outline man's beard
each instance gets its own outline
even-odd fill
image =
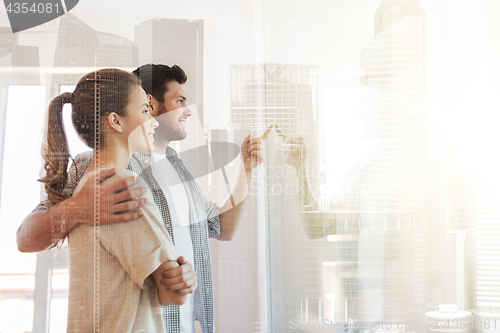
[[[157,139],[159,144],[165,144],[165,147],[168,142],[175,141],[184,140],[187,135],[185,131],[180,126],[178,122],[172,123],[171,119],[163,119],[165,120],[171,120],[169,121],[164,121],[163,123],[161,118],[167,114],[157,117],[159,124],[158,128],[156,128],[154,137],[155,139],[155,145]]]

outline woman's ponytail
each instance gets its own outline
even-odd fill
[[[46,137],[47,139],[42,150],[42,155],[45,161],[44,167],[45,171],[45,176],[38,180],[44,184],[48,199],[51,205],[57,204],[65,199],[62,194],[67,182],[67,171],[70,155],[63,120],[62,112],[64,104],[72,102],[72,93],[63,93],[52,100],[49,106],[48,117],[48,125]]]
[[[110,113],[114,112],[121,116],[126,116],[129,103],[134,88],[142,85],[139,77],[134,74],[122,70],[112,69],[103,69],[87,74],[80,79],[73,93],[65,93],[53,99],[49,106],[48,117],[48,126],[42,154],[44,161],[45,176],[38,181],[43,182],[51,206],[66,199],[70,194],[66,190],[70,154],[63,122],[62,110],[65,103],[72,103],[72,122],[76,131],[85,144],[94,149],[101,148],[96,146],[98,142],[104,142],[103,133],[100,129],[100,124]]]

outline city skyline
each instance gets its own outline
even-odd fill
[[[297,7],[295,1],[280,9],[279,1],[268,1],[264,7],[249,1],[226,7],[227,15],[217,11],[218,0],[209,8],[195,0],[185,6],[176,6],[176,10],[165,10],[174,3],[166,1],[153,18],[148,8],[158,6],[152,1],[146,1],[143,7],[136,7],[133,11],[121,10],[124,16],[116,20],[104,20],[94,9],[99,7],[99,3],[92,0],[81,2],[71,11],[96,30],[117,34],[134,40],[134,26],[156,17],[176,18],[183,19],[205,19],[205,40],[211,43],[205,51],[205,61],[211,64],[206,70],[205,79],[210,78],[213,83],[205,89],[207,112],[212,116],[217,109],[217,117],[213,117],[213,128],[224,128],[229,121],[229,80],[230,65],[237,63],[254,63],[263,61],[316,64],[320,66],[320,80],[335,85],[342,84],[357,85],[359,52],[373,37],[374,18],[373,14],[380,5],[377,1],[360,0],[341,4],[329,3],[327,7],[319,0],[311,2],[307,13],[302,13],[294,25],[274,25],[269,26],[270,22],[281,22],[272,16],[279,8],[284,14],[284,18],[297,15]],[[428,37],[428,71],[431,75],[428,81],[430,91],[429,104],[433,111],[432,122],[451,139],[463,142],[454,129],[466,126],[462,120],[467,114],[462,105],[453,100],[462,100],[470,104],[471,98],[464,94],[457,94],[465,80],[445,74],[455,72],[455,68],[465,69],[469,76],[472,68],[477,68],[477,77],[482,78],[478,89],[472,93],[487,97],[481,104],[488,105],[487,94],[500,86],[500,74],[495,75],[500,68],[494,61],[487,70],[489,59],[500,59],[500,48],[495,47],[495,41],[500,39],[499,29],[492,29],[497,23],[492,21],[500,6],[497,1],[487,0],[481,4],[461,0],[453,5],[435,1],[423,0],[422,5],[428,16],[428,28],[435,32]],[[21,39],[40,44],[39,32],[47,36],[47,42],[57,30],[56,20],[20,35]],[[452,128],[444,128],[442,119],[453,115],[458,119],[454,121]],[[8,25],[6,13],[0,11],[0,25]],[[347,28],[348,34],[331,33],[324,37],[324,31],[341,31]],[[44,61],[46,51],[41,53],[41,67],[53,65]],[[304,26],[315,14],[319,15],[312,25]],[[461,31],[464,24],[470,28],[469,33],[464,36]],[[266,50],[262,44],[263,28],[266,32]],[[299,50],[290,48],[296,41],[302,46]],[[263,19],[260,14],[264,11],[270,15]],[[476,58],[484,59],[478,63],[471,61]],[[458,106],[460,112],[453,111],[453,106]],[[463,63],[460,67],[451,67],[455,64]],[[335,73],[337,77],[333,79],[329,73]],[[484,36],[480,38],[470,38],[474,35]],[[475,154],[467,148],[466,154]],[[327,14],[333,19],[324,20]],[[490,112],[483,115],[492,117]]]
[[[436,310],[441,301],[457,299],[450,285],[443,289],[443,281],[454,276],[453,265],[446,266],[449,231],[478,228],[478,239],[489,240],[488,218],[497,221],[498,199],[491,207],[481,194],[500,194],[500,160],[494,145],[500,141],[495,96],[500,84],[500,25],[496,19],[500,10],[498,1],[360,0],[345,2],[312,1],[307,7],[295,0],[279,0],[228,2],[191,0],[186,3],[147,1],[141,7],[125,1],[120,9],[95,0],[82,0],[69,14],[36,28],[13,35],[0,29],[0,83],[4,123],[2,145],[10,155],[1,168],[15,174],[3,175],[1,199],[19,196],[11,180],[18,178],[24,189],[37,197],[39,160],[29,162],[33,170],[29,177],[20,177],[13,168],[14,145],[25,130],[33,147],[39,140],[41,121],[27,121],[20,132],[12,124],[21,113],[28,119],[40,119],[47,103],[62,86],[71,86],[89,66],[117,66],[132,70],[144,61],[169,62],[169,58],[141,57],[154,42],[137,41],[140,34],[148,36],[154,22],[178,21],[196,26],[186,39],[196,36],[197,68],[194,81],[199,88],[196,98],[191,91],[188,98],[201,106],[206,136],[239,144],[252,131],[260,135],[268,123],[284,121],[265,106],[273,105],[276,110],[298,109],[298,100],[304,99],[304,121],[300,122],[295,111],[280,125],[285,135],[306,133],[311,164],[322,164],[328,183],[322,184],[312,177],[324,195],[315,217],[323,223],[333,220],[333,213],[343,224],[332,225],[321,239],[307,239],[300,223],[305,216],[295,198],[272,191],[296,185],[298,180],[282,158],[279,144],[269,146],[267,174],[260,180],[268,186],[262,199],[254,196],[246,225],[241,227],[235,241],[212,248],[216,298],[219,328],[234,330],[242,322],[247,331],[286,330],[290,319],[369,319],[420,320],[422,312]],[[465,303],[471,308],[496,297],[496,287],[484,281],[485,252],[473,253],[468,232]],[[20,212],[7,222],[0,221],[3,237],[15,243],[13,236],[28,207],[19,203],[8,207]],[[9,281],[5,269],[25,258],[12,246],[4,260],[12,264],[0,271],[0,281]],[[294,82],[290,73],[303,67],[314,72],[308,84]],[[33,73],[28,81],[10,77],[19,59],[32,63],[17,74]],[[170,42],[192,54],[193,45],[174,38],[155,41],[163,46]],[[93,45],[75,51],[86,61],[82,66],[72,51],[78,38]],[[25,83],[36,84],[33,100],[14,103],[29,90]],[[13,45],[24,48],[26,58],[9,59]],[[252,97],[271,94],[277,98],[248,105]],[[270,77],[262,79],[262,64],[273,66]],[[335,307],[356,310],[336,313],[337,318],[329,318]],[[99,50],[101,63],[84,55]],[[486,306],[475,310],[493,314],[499,309]],[[236,173],[237,162],[227,168],[229,179]],[[223,182],[216,191],[222,198],[228,190]],[[0,308],[14,309],[17,305],[2,300]],[[241,74],[255,66],[256,77]],[[112,49],[119,45],[121,57],[113,57]],[[342,295],[341,288],[351,288],[352,294]],[[30,113],[22,109],[26,102],[30,102]],[[0,27],[5,22],[6,14],[1,12]],[[316,111],[319,122],[308,119]],[[407,227],[392,229],[397,221]],[[238,88],[245,98],[235,98]],[[239,122],[239,129],[233,130],[230,125]],[[274,132],[269,140],[279,141]],[[157,53],[164,56],[167,51],[158,49]],[[202,180],[213,183],[216,177]],[[257,109],[265,111],[255,117]],[[281,169],[282,175],[272,178]]]

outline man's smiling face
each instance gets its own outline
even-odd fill
[[[152,106],[151,114],[155,117],[159,124],[159,125],[155,133],[155,146],[164,145],[164,147],[157,147],[164,150],[170,141],[176,141],[185,139],[187,135],[185,128],[185,123],[188,117],[191,116],[191,112],[186,105],[187,98],[182,85],[175,81],[170,81],[167,85],[167,91],[164,95],[164,101],[162,102],[157,101],[154,97],[150,97]]]

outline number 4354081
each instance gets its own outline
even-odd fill
[[[455,319],[450,319],[444,322],[442,321],[429,321],[429,329],[439,329],[437,328],[446,329],[461,329],[463,330],[468,328],[475,329],[473,328],[482,329],[497,329],[497,320],[483,319],[471,319],[467,320],[459,319],[461,320]]]
[[[59,3],[51,4],[53,3],[33,3],[30,7],[30,4],[26,3],[9,3],[5,10],[10,14],[11,13],[19,14],[17,13],[44,13],[51,14],[52,12],[59,13]]]

